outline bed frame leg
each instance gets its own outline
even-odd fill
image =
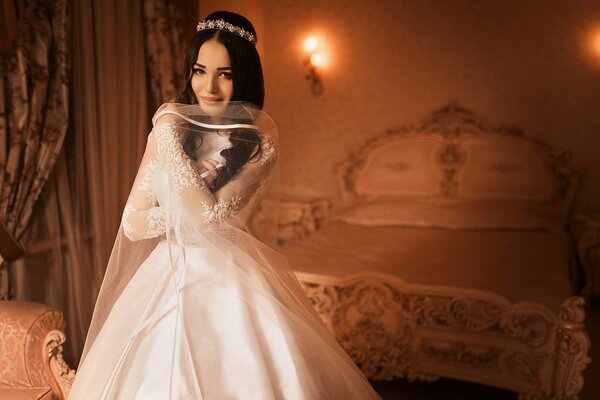
[[[588,355],[590,340],[584,325],[585,312],[584,308],[585,300],[581,297],[571,297],[563,302],[559,315],[556,331],[557,336],[555,350],[553,379],[550,381],[555,385],[547,390],[542,389],[519,394],[519,400],[578,400],[580,392],[584,386],[583,372],[592,359]]]

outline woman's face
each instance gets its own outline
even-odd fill
[[[233,94],[232,70],[229,55],[224,45],[213,39],[203,43],[199,50],[197,59],[192,71],[191,85],[197,99],[198,103],[205,112],[211,115],[215,115],[222,111],[230,100]]]

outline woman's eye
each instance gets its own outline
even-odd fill
[[[222,71],[221,76],[226,79],[231,79],[232,77],[232,76],[231,72],[223,72]]]
[[[205,72],[203,69],[197,68],[193,68],[192,71],[193,75],[194,74],[202,75],[206,73]]]

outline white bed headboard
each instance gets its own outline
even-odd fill
[[[573,195],[578,187],[582,171],[572,167],[568,153],[558,153],[545,143],[525,136],[515,129],[501,128],[492,128],[468,110],[453,103],[429,115],[420,126],[387,130],[385,134],[371,139],[340,166],[340,192],[345,205],[367,200],[385,199],[483,202],[481,201],[519,201],[566,215],[571,206]]]

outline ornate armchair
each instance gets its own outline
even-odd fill
[[[62,344],[65,340],[64,330],[65,322],[62,313],[42,304],[16,301],[0,301],[0,399],[6,400],[37,399],[59,400],[66,399],[75,375],[75,371],[69,368],[62,358]]]

